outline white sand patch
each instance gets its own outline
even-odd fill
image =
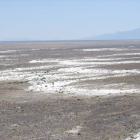
[[[4,59],[0,59],[0,61],[5,63],[5,61],[18,61],[19,59],[7,58],[2,58]]]
[[[21,56],[28,56],[30,54],[18,54]]]
[[[114,88],[118,89],[119,86],[120,88],[123,87],[123,89],[127,89],[128,87],[129,86],[125,83],[112,83],[114,84],[103,85],[103,88],[111,89],[112,88],[116,89]],[[130,89],[130,84],[129,87]]]
[[[19,56],[21,54],[15,55],[17,54],[8,54],[10,55],[5,54],[7,55],[3,54],[1,56],[0,54],[0,58],[4,58],[2,59],[7,58],[14,58]]]
[[[111,61],[124,60],[129,60],[136,59],[140,59],[140,57],[131,57],[125,58],[127,57],[123,58],[124,57],[119,58],[113,57],[115,58],[93,58],[95,59],[91,58],[86,58],[80,61]]]
[[[113,86],[120,85],[125,85],[127,83],[111,83],[113,84],[108,84]]]
[[[10,57],[15,57],[15,55],[6,55],[2,54],[4,55],[0,55],[0,58],[4,59],[5,58],[10,58],[8,57],[12,58]]]
[[[103,95],[118,94],[133,93],[139,93],[140,91],[140,89],[132,89],[128,90],[116,89],[98,89],[100,90],[96,89],[92,89],[92,90],[87,89],[83,89],[77,88],[78,89],[74,88],[72,88],[68,91],[66,92],[69,93],[73,93],[77,95],[86,95],[90,96]]]
[[[58,65],[51,65],[53,66],[49,65],[47,66],[42,66],[36,67],[22,68],[17,68],[14,70],[19,71],[24,71],[31,70],[42,69],[46,69],[58,67]]]
[[[8,73],[6,72],[0,72],[0,81],[14,80],[24,80],[28,77],[32,75],[29,73],[27,73],[23,72],[25,73],[21,72],[13,72],[9,71]]]
[[[105,89],[118,89],[119,87],[119,89],[124,91],[125,90],[131,89],[135,89],[136,86],[133,84],[129,85],[126,83],[116,83],[114,84],[102,85],[102,87],[100,88]]]
[[[1,64],[0,62],[0,65],[5,66],[10,66],[12,64]]]
[[[94,80],[106,78],[110,78],[111,76],[106,76],[92,77],[92,79],[90,74],[89,78],[83,78],[83,80],[80,76],[80,79],[70,80],[71,76],[67,77],[64,73],[64,75],[58,74],[53,75],[49,74],[51,75],[38,75],[34,76],[34,75],[28,78],[26,78],[30,81],[28,82],[32,85],[30,87],[29,85],[28,91],[42,92],[51,93],[57,93],[62,92],[67,94],[68,93],[72,93],[84,95],[106,95],[112,93],[136,93],[140,91],[136,89],[127,90],[121,89],[110,89],[98,90],[96,89],[88,90],[88,86],[87,89],[80,89],[75,86],[78,85],[78,82],[86,80],[90,80],[90,79]],[[122,74],[117,75],[113,75],[112,77],[123,76],[127,76],[124,74]],[[74,87],[69,85],[69,84],[73,84],[75,85]],[[77,83],[76,85],[73,83]]]
[[[32,60],[28,62],[31,63],[46,63],[59,62],[61,60],[57,59],[56,60],[54,59],[45,59],[41,60]]]
[[[58,70],[58,72],[71,73],[92,73],[92,70],[90,69],[86,69],[82,67],[73,67],[69,68],[62,68]]]
[[[82,126],[80,125],[78,126],[76,126],[71,129],[65,132],[68,132],[66,133],[76,134],[80,132],[82,128]]]
[[[101,69],[89,69],[82,67],[72,67],[70,68],[61,68],[57,71],[59,72],[68,73],[81,73],[79,74],[84,73],[86,73],[91,75],[91,76],[95,75],[93,76],[98,75],[102,75],[107,74],[113,72],[111,70]]]
[[[7,50],[3,51],[0,51],[0,53],[14,53],[19,51],[21,50]]]
[[[53,92],[57,92],[63,89],[65,89],[66,86],[72,83],[76,82],[76,80],[66,80],[62,79],[62,81],[60,77],[56,75],[57,76],[47,75],[49,76],[45,76],[38,78],[40,77],[33,77],[32,75],[32,77],[34,80],[31,79],[31,76],[29,79],[27,78],[29,80],[31,81],[29,83],[33,86],[29,86],[28,91],[32,91],[41,92],[39,91],[44,92],[51,92],[49,91]],[[58,80],[59,78],[59,82]]]
[[[65,66],[69,65],[73,65],[78,66],[83,65],[87,65],[87,63],[85,62],[79,62],[72,60],[62,60],[64,61],[60,61],[60,65],[67,65]]]
[[[140,63],[140,60],[138,60],[132,61],[134,60],[126,61],[112,62],[81,62],[83,61],[79,62],[81,61],[78,62],[74,60],[62,60],[64,61],[60,61],[60,65],[64,65],[65,66],[70,65],[77,66],[88,65],[92,65],[96,67],[96,66],[101,65],[110,65],[123,64],[138,63]]]
[[[136,74],[140,74],[140,70],[138,69],[133,69],[131,70],[115,70],[113,71],[114,75],[116,73],[123,73],[121,74],[125,73],[128,73],[133,74],[131,73]]]
[[[78,81],[82,81],[95,80],[108,79],[110,78],[121,77],[129,76],[129,74],[124,74],[110,75],[103,76],[101,75],[97,75],[95,74],[87,78],[81,79]]]
[[[38,51],[42,49],[40,49],[30,49],[33,51]]]
[[[122,54],[118,54],[106,55],[101,55],[97,57],[107,57],[120,56],[127,56],[140,55],[140,53],[120,53]]]
[[[100,69],[95,67],[98,65],[108,65],[119,64],[132,63],[136,63],[140,62],[140,61],[128,61],[112,62],[108,62],[102,61],[94,62],[91,60],[97,60],[98,58],[93,58],[87,57],[89,58],[81,59],[70,59],[66,60],[62,59],[51,59],[33,60],[28,63],[48,63],[48,64],[42,66],[34,67],[15,68],[8,71],[1,71],[0,74],[0,81],[11,80],[26,80],[31,85],[25,90],[30,91],[38,92],[53,93],[77,94],[82,95],[106,95],[112,93],[112,94],[121,93],[135,93],[139,91],[140,90],[134,87],[136,86],[131,85],[131,90],[126,90],[130,88],[129,87],[129,86],[124,85],[123,89],[119,89],[120,85],[118,84],[114,85],[102,86],[102,88],[98,90],[96,86],[92,87],[92,90],[89,90],[88,84],[86,85],[88,86],[81,89],[80,81],[83,85],[84,82],[88,82],[88,80],[95,80],[111,78],[118,77],[134,75],[140,74],[140,70],[139,69],[127,70],[114,70]],[[38,71],[34,72],[34,70],[41,70],[43,71]],[[54,63],[57,62],[57,64],[51,64]],[[46,71],[50,69],[53,69],[49,71]],[[135,88],[135,90],[132,89]]]
[[[83,51],[91,51],[89,52],[94,51],[120,51],[127,50],[129,49],[125,49],[115,48],[101,48],[99,49],[83,49]]]
[[[85,89],[80,89],[75,87],[69,86],[69,84],[74,83],[80,81],[78,80],[68,80],[70,77],[65,76],[65,74],[59,74],[51,75],[53,74],[44,75],[44,73],[42,72],[38,73],[28,72],[22,72],[10,71],[6,71],[4,72],[0,72],[1,78],[0,76],[0,81],[15,80],[28,80],[31,85],[30,87],[29,85],[28,91],[42,92],[49,93],[57,93],[61,92],[62,93],[69,94],[73,93],[79,95],[106,95],[112,93],[112,94],[117,93],[136,93],[140,91],[138,89],[124,90],[117,90],[111,89],[107,90],[99,90],[95,89],[91,90]],[[96,79],[107,78],[104,76],[103,78],[102,76],[100,77],[94,78]],[[83,79],[83,80],[87,80],[88,79]],[[82,82],[82,79],[80,79],[81,80]]]
[[[129,138],[124,139],[127,140],[140,140],[140,133],[138,133],[133,136]]]
[[[96,48],[90,49],[81,49],[84,51],[122,51],[135,50],[140,50],[140,49],[133,49],[135,48],[131,49],[132,47],[128,48],[102,48],[94,49]]]
[[[55,60],[51,59],[35,60],[29,61],[29,63],[56,63],[63,67],[66,66],[76,66],[74,67],[80,66],[78,67],[82,66],[86,66],[90,65],[94,67],[101,65],[110,65],[125,64],[136,63],[140,63],[140,60],[135,60],[119,61],[108,62],[108,58],[107,60],[105,59],[99,59],[99,61],[96,57],[96,59],[91,59],[87,58],[89,59],[81,59],[67,60],[53,59]],[[120,60],[122,59],[117,59]],[[104,61],[101,61],[102,60]]]

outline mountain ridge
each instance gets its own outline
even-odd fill
[[[105,34],[97,36],[85,38],[82,40],[139,40],[140,38],[140,28],[138,28],[133,30],[127,31],[121,31],[114,33]]]

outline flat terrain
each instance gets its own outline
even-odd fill
[[[94,42],[90,41],[88,42],[1,42],[0,45],[0,139],[3,140],[86,140],[128,140],[140,138],[140,41],[110,41]]]

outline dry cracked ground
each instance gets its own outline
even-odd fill
[[[88,42],[1,42],[0,45],[0,140],[139,140],[140,138],[140,41],[112,41],[94,42],[90,41]]]

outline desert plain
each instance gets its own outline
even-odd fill
[[[140,138],[140,41],[76,41],[70,42],[64,41],[66,42],[0,42],[0,140],[139,140]]]

